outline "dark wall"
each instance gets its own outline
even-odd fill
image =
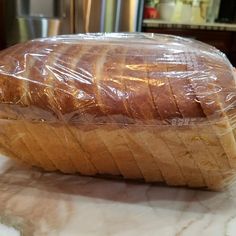
[[[5,42],[4,37],[5,39],[4,34],[5,36],[4,21],[4,5],[3,0],[0,0],[0,49],[3,49],[5,46]]]

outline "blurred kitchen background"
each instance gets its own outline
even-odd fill
[[[72,34],[90,32],[146,32],[170,34],[174,34],[197,39],[212,45],[226,53],[232,64],[236,66],[236,0],[0,0],[0,49],[2,49],[19,42],[25,41],[33,38],[46,37],[61,34]]]

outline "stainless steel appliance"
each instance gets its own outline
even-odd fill
[[[75,33],[84,32],[130,32],[141,31],[143,12],[144,4],[144,0],[75,0]]]
[[[20,42],[35,38],[52,36],[54,35],[66,33],[72,33],[74,28],[72,19],[73,13],[73,0],[10,0],[0,0],[4,2],[3,3],[4,12],[5,32],[5,41],[8,46]]]
[[[20,42],[35,38],[51,36],[61,34],[69,34],[91,32],[130,32],[141,31],[144,0],[39,0],[0,0],[3,2],[4,12],[5,32],[1,37],[4,37],[7,46]]]

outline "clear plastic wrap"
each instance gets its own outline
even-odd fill
[[[206,187],[212,189],[220,189],[233,181],[236,169],[235,114],[236,88],[233,68],[223,53],[212,47],[197,41],[168,35],[146,34],[117,34],[94,34],[62,36],[35,40],[20,44],[0,52],[0,152],[10,157],[19,159],[31,165],[41,167],[49,171],[58,170],[67,173],[80,173],[86,175],[102,175],[119,176],[129,179],[137,179],[149,182],[164,182],[170,185],[196,187]]]

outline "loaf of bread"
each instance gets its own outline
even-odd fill
[[[85,35],[64,36],[35,40],[17,45],[0,52],[0,153],[22,161],[33,166],[41,167],[47,171],[59,170],[65,173],[78,173],[85,175],[119,176],[128,179],[143,180],[147,182],[164,182],[169,185],[219,189],[234,181],[236,166],[235,118],[236,90],[233,68],[223,53],[212,47],[196,41],[173,36],[146,34],[88,34]]]

